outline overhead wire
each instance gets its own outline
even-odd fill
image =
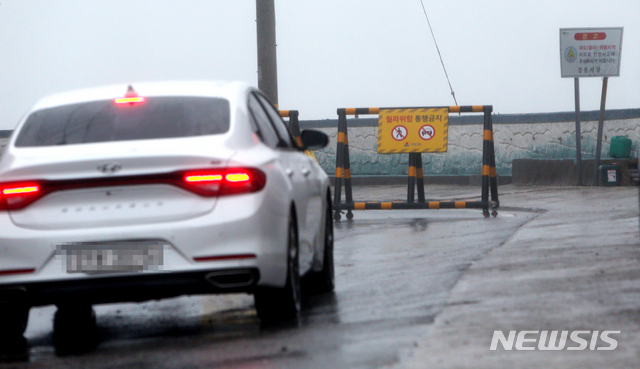
[[[426,19],[433,39],[442,66],[453,98],[456,106],[458,106],[457,100],[448,75],[443,59],[436,40],[435,35],[432,28],[423,0],[420,0],[423,10]]]

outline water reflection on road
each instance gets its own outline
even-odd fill
[[[13,363],[12,367],[163,368],[321,368],[368,368],[394,364],[399,356],[413,350],[445,303],[448,293],[471,263],[501,244],[534,215],[530,213],[505,213],[498,218],[484,219],[479,212],[467,210],[428,212],[413,211],[370,211],[359,213],[355,220],[338,222],[335,228],[336,292],[313,296],[304,295],[302,320],[294,324],[266,327],[261,325],[255,314],[252,296],[246,294],[184,297],[140,304],[124,304],[97,306],[100,343],[96,350],[79,355],[57,357],[51,342],[51,318],[55,309],[51,307],[32,309],[27,335],[30,346],[31,363]]]

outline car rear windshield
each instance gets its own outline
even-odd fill
[[[228,131],[230,123],[230,109],[228,100],[220,98],[196,97],[148,97],[144,102],[129,104],[116,104],[114,100],[94,101],[62,106],[40,110],[31,114],[19,133],[15,145],[19,147],[28,147],[62,145],[102,142],[184,137],[221,134]]]

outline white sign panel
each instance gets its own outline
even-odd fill
[[[560,29],[560,40],[561,72],[563,78],[568,77],[574,78],[579,77],[602,77],[619,76],[620,70],[621,52],[623,28],[578,28]]]

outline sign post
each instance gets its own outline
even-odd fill
[[[600,164],[604,118],[608,77],[620,75],[620,68],[623,28],[574,28],[560,29],[560,50],[562,78],[574,78],[576,107],[576,154],[578,185],[582,185],[581,140],[579,90],[579,78],[586,77],[603,77],[603,83],[597,139],[594,175],[594,185],[598,185],[598,173]]]
[[[407,202],[414,203],[414,190],[416,183],[418,187],[418,202],[424,202],[424,184],[422,174],[422,160],[421,153],[438,152],[446,152],[448,141],[448,124],[449,108],[445,107],[438,108],[379,108],[378,149],[378,154],[402,153],[409,153],[409,170]]]
[[[257,40],[258,78],[258,86],[276,107],[278,106],[277,63],[276,44],[276,21],[274,0],[256,0],[256,18]]]
[[[576,164],[577,186],[583,186],[582,179],[582,160],[581,137],[580,107],[579,82],[579,78],[574,78],[575,102],[575,111],[576,143]]]

